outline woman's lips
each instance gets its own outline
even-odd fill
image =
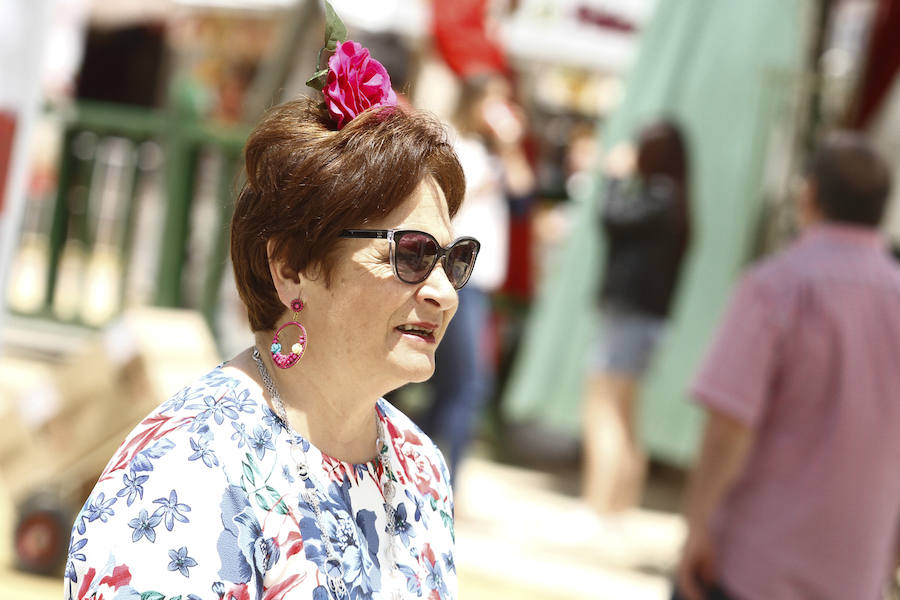
[[[413,337],[433,344],[436,340],[434,333],[438,328],[437,324],[425,322],[418,322],[416,323],[409,323],[401,325],[396,328],[401,334]]]

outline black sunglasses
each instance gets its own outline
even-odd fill
[[[390,243],[390,260],[394,273],[401,281],[411,284],[417,284],[426,280],[439,260],[444,257],[444,269],[448,279],[455,289],[459,290],[466,284],[472,272],[481,243],[471,237],[461,237],[445,248],[440,245],[434,236],[426,232],[415,230],[348,229],[343,231],[340,237],[345,238],[387,239]]]

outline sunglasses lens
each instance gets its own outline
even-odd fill
[[[449,281],[453,284],[456,289],[460,289],[465,285],[469,278],[473,269],[478,250],[478,243],[472,240],[460,240],[452,246],[450,248],[445,261],[445,267]]]
[[[421,232],[403,232],[402,235],[395,235],[395,257],[397,274],[402,281],[409,283],[419,283],[425,280],[433,267],[438,253],[438,245],[435,239]]]

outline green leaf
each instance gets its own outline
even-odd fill
[[[345,25],[341,19],[334,10],[329,1],[325,0],[324,4],[325,8],[326,23],[325,30],[325,47],[331,51],[335,50],[338,42],[346,41],[347,37],[347,30]]]
[[[245,478],[252,484],[250,485],[255,485],[255,479],[253,471],[250,465],[249,466],[246,462],[242,462],[243,471]]]
[[[256,461],[251,453],[247,452],[245,455],[246,462],[250,465],[256,474],[260,474],[260,470],[256,465]]]
[[[168,600],[181,600],[182,596],[180,595],[173,597]]]
[[[141,600],[164,600],[165,597],[164,594],[154,591],[148,591],[141,594]]]
[[[282,500],[273,508],[276,512],[282,515],[286,515],[290,512],[285,502]]]
[[[454,524],[453,519],[451,515],[445,511],[441,510],[440,515],[442,518],[444,526],[450,530],[451,537],[455,544],[455,535]]]
[[[255,494],[255,498],[261,509],[265,511],[270,511],[271,507],[267,502],[263,495],[258,492]]]
[[[313,74],[314,75],[305,82],[307,86],[317,90],[322,91],[326,84],[327,80],[328,69],[326,68],[320,70]]]
[[[257,465],[257,461],[251,453],[247,452],[245,455],[245,462],[252,470],[255,474],[261,477],[262,475],[260,470]]]
[[[281,500],[282,496],[276,489],[269,485],[266,485],[265,488],[268,491],[273,502],[277,502]]]

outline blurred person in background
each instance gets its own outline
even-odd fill
[[[465,177],[443,125],[428,116],[399,108],[386,70],[354,41],[339,42],[322,81],[325,103],[306,99],[288,102],[270,110],[249,136],[245,149],[246,181],[237,199],[232,221],[231,253],[237,289],[248,310],[255,344],[171,397],[134,429],[109,463],[74,523],[65,580],[66,598],[306,598],[318,599],[421,597],[456,598],[453,534],[453,498],[446,464],[434,444],[411,421],[382,398],[389,390],[432,376],[437,348],[458,305],[457,293],[471,275],[480,244],[474,238],[453,238],[451,221],[464,197]]]
[[[688,151],[681,129],[671,121],[659,121],[643,127],[637,135],[635,150],[630,144],[613,147],[607,159],[607,178],[599,224],[608,243],[604,276],[600,294],[600,326],[590,359],[584,411],[584,500],[598,513],[607,513],[626,509],[639,504],[645,479],[647,458],[638,438],[636,405],[640,383],[663,333],[689,239]]]
[[[751,268],[741,279],[707,355],[691,387],[692,395],[708,412],[700,455],[689,485],[686,508],[689,530],[677,576],[676,598],[699,600],[708,598],[844,600],[881,598],[898,554],[900,527],[900,368],[900,271],[878,229],[890,188],[890,171],[865,139],[856,134],[838,132],[827,136],[812,158],[810,169],[797,199],[802,235],[787,249]]]
[[[455,146],[466,177],[465,202],[453,220],[454,230],[460,235],[470,235],[483,242],[478,264],[467,287],[460,291],[458,311],[436,355],[436,368],[432,383],[432,401],[420,420],[421,427],[446,448],[452,477],[456,480],[460,462],[466,451],[483,408],[494,390],[495,362],[491,334],[492,295],[504,282],[507,274],[510,218],[510,202],[525,201],[533,194],[535,178],[522,148],[525,125],[524,116],[513,100],[509,82],[497,73],[469,77],[463,82],[454,119],[457,137]]]

